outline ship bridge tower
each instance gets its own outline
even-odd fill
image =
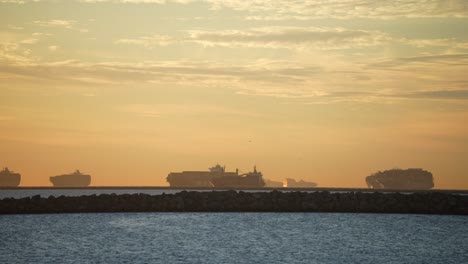
[[[216,166],[209,168],[210,172],[217,173],[224,173],[225,171],[225,165],[224,167],[220,166],[222,165],[216,164]]]

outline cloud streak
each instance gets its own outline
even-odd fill
[[[206,4],[212,9],[229,9],[248,13],[247,18],[257,20],[300,20],[330,18],[342,19],[361,18],[383,19],[402,18],[451,17],[468,17],[468,2],[464,0],[402,0],[386,1],[364,0],[357,1],[353,0],[304,0],[300,1],[282,0],[257,0],[253,1],[237,0],[75,0],[84,3],[109,3],[132,4],[159,4],[161,5],[171,3],[184,4],[195,3]],[[13,3],[22,4],[41,1],[46,2],[50,2],[54,0],[0,0],[0,3]]]
[[[391,60],[387,60],[379,62],[370,63],[367,67],[369,68],[385,70],[392,70],[405,69],[408,67],[412,67],[437,66],[439,71],[443,71],[448,69],[447,68],[439,68],[443,66],[468,67],[468,53],[462,53],[460,54],[433,55],[431,56],[421,56],[401,58]],[[447,70],[453,70],[455,68],[451,68]]]
[[[404,96],[405,98],[409,98],[430,99],[449,99],[464,100],[468,100],[468,89],[466,90],[445,90],[425,91],[412,93],[404,94],[406,95],[401,95],[399,96]]]
[[[386,19],[400,17],[468,17],[468,3],[463,0],[418,0],[408,1],[404,0],[384,1],[362,0],[358,1],[350,0],[306,0],[300,1],[278,0],[241,1],[241,0],[226,1],[206,0],[215,7],[220,8],[224,7],[238,10],[247,11],[253,14],[258,13],[262,14],[256,19],[277,20],[285,20],[298,18],[303,19],[332,18],[342,19],[357,18],[367,18]],[[264,16],[265,12],[270,15]]]
[[[195,43],[209,47],[218,46],[229,47],[280,48],[293,49],[310,48],[322,50],[333,50],[355,48],[361,48],[375,46],[391,41],[392,39],[388,34],[377,31],[353,30],[342,28],[310,27],[281,27],[265,27],[242,30],[193,30],[187,31],[188,36],[177,39],[169,36],[156,34],[147,37],[131,38],[125,38],[114,41],[115,44],[126,44],[142,46],[146,48],[153,48],[159,46],[166,46],[170,44],[181,43]]]
[[[200,31],[202,30],[190,31],[190,35],[189,40],[207,46],[230,46],[235,45],[249,47],[264,47],[277,48],[304,47],[320,49],[344,49],[356,47],[366,47],[378,45],[389,39],[386,34],[379,32],[359,30],[349,30],[341,28],[294,27],[265,27],[246,30]]]
[[[465,43],[452,38],[419,39],[401,38],[379,31],[357,30],[343,28],[279,26],[275,27],[260,27],[243,30],[187,30],[185,35],[178,38],[157,34],[135,38],[124,38],[110,41],[117,45],[134,45],[144,47],[149,49],[172,44],[184,44],[195,43],[209,47],[233,47],[287,49],[297,49],[293,53],[296,57],[286,60],[268,59],[246,60],[215,60],[203,61],[191,60],[128,62],[103,58],[101,62],[92,62],[73,60],[46,62],[34,57],[30,53],[40,35],[36,32],[30,38],[18,37],[8,42],[0,43],[0,70],[3,78],[39,79],[44,82],[53,80],[64,83],[93,84],[97,86],[138,84],[143,86],[180,85],[218,89],[225,88],[235,90],[238,94],[284,98],[340,102],[344,100],[358,102],[405,98],[410,99],[452,100],[457,99],[465,100],[464,91],[467,90],[468,55],[464,53],[446,55],[410,57],[391,59],[385,58],[372,60],[372,56],[354,55],[355,53],[370,54],[363,48],[399,44],[408,45],[423,49],[428,46],[432,46],[463,49]],[[77,22],[69,20],[36,21],[38,25],[66,28],[72,27]],[[51,53],[60,47],[48,42],[46,47]],[[360,49],[343,51],[340,55],[331,50]],[[303,59],[298,57],[304,54],[309,57]]]
[[[434,47],[463,50],[468,48],[468,43],[455,38],[435,38],[431,39],[405,38],[398,37],[379,31],[357,30],[343,28],[275,26],[277,27],[264,27],[238,30],[234,29],[228,30],[189,30],[186,37],[175,38],[170,36],[157,34],[135,38],[124,38],[114,41],[114,44],[142,46],[148,49],[174,44],[195,43],[208,47],[220,46],[229,48],[234,47],[286,49],[302,49],[335,50],[357,48],[365,48],[389,44],[401,44],[418,48],[423,49]]]
[[[312,103],[375,102],[391,101],[405,99],[432,100],[468,100],[468,79],[465,74],[468,70],[468,54],[463,54],[452,55],[405,58],[383,62],[363,64],[351,64],[343,68],[336,66],[305,65],[283,61],[258,61],[247,64],[230,65],[208,61],[203,62],[175,61],[135,63],[110,62],[94,63],[75,61],[65,61],[49,63],[42,63],[29,61],[6,65],[0,65],[0,71],[11,78],[24,77],[46,81],[70,83],[92,83],[94,87],[104,85],[108,86],[133,85],[159,86],[164,87],[176,85],[217,89],[232,89],[242,95],[275,97],[294,100],[299,99]]]
[[[59,28],[72,29],[73,27],[76,23],[76,21],[72,20],[50,19],[52,20],[40,21],[34,21],[34,23],[42,27],[50,27]]]
[[[47,63],[43,63],[36,61],[25,61],[11,62],[0,66],[0,71],[17,76],[25,76],[44,79],[62,79],[102,83],[124,84],[129,83],[170,83],[174,84],[183,83],[190,83],[194,85],[208,81],[227,83],[231,82],[235,83],[244,81],[273,83],[279,81],[283,83],[300,82],[302,77],[320,73],[321,69],[317,66],[307,66],[291,65],[284,61],[274,62],[267,62],[263,61],[240,65],[230,65],[207,61],[203,62],[176,61],[134,63],[110,62],[92,63],[71,60]]]
[[[154,35],[148,37],[130,38],[125,38],[117,40],[113,43],[118,44],[127,44],[141,46],[145,47],[150,49],[156,46],[166,46],[173,43],[174,39],[170,36],[154,34]]]
[[[230,108],[223,106],[218,105],[196,104],[129,104],[116,108],[117,111],[123,112],[135,115],[141,117],[151,117],[155,118],[167,116],[183,115],[184,116],[195,116],[205,114],[212,114],[216,115],[223,114],[235,115],[250,116],[257,116],[257,115],[247,112],[236,109]]]

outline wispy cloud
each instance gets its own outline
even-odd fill
[[[200,62],[180,61],[165,61],[138,63],[106,62],[100,63],[90,63],[71,60],[49,63],[43,63],[36,61],[26,61],[10,62],[10,64],[3,65],[2,70],[7,73],[47,79],[62,78],[78,80],[101,80],[95,83],[100,83],[104,80],[114,83],[131,83],[135,82],[160,83],[172,83],[191,82],[196,81],[192,84],[194,85],[205,80],[212,80],[223,81],[224,83],[250,80],[254,82],[273,82],[281,80],[283,82],[296,82],[301,81],[300,76],[308,76],[320,73],[321,69],[317,66],[308,66],[292,65],[284,61],[272,62],[259,61],[248,64],[236,65],[223,64],[211,61]]]
[[[76,23],[76,21],[72,20],[50,19],[52,20],[40,21],[34,21],[34,23],[40,26],[45,27],[51,27],[60,28],[71,29]]]
[[[4,66],[2,67],[8,68],[14,65],[20,64],[27,63],[31,62],[33,59],[30,54],[30,50],[24,48],[20,46],[20,44],[12,42],[0,42],[0,63],[1,61],[0,67]]]
[[[0,0],[0,3],[9,3],[22,4],[30,2],[33,2],[34,0]],[[41,0],[36,0],[34,1],[36,2]]]
[[[10,29],[17,30],[23,30],[24,28],[25,27],[10,25],[8,25],[9,30]]]
[[[240,0],[228,1],[207,0],[217,7],[225,7],[237,10],[247,11],[253,14],[260,13],[266,19],[276,19],[274,20],[297,18],[308,19],[325,18],[336,18],[340,19],[357,18],[373,18],[382,19],[400,17],[468,17],[468,3],[463,0],[418,0],[408,1],[404,0],[386,1],[360,0],[362,1],[342,0],[306,0],[302,1],[274,0],[242,1]],[[264,16],[265,12],[269,15]]]
[[[34,44],[38,42],[40,40],[36,38],[28,38],[30,39],[25,39],[19,42],[22,44]]]
[[[51,63],[33,63],[29,62],[15,65],[1,66],[0,70],[5,74],[58,81],[92,83],[96,85],[116,85],[137,83],[141,85],[189,85],[195,89],[199,86],[217,89],[223,87],[237,90],[238,95],[264,96],[291,99],[306,99],[311,103],[369,102],[380,102],[404,99],[447,100],[467,100],[468,80],[465,74],[468,70],[468,54],[404,58],[385,62],[349,65],[347,71],[330,65],[326,69],[316,65],[305,65],[282,61],[258,61],[250,64],[230,65],[213,62],[197,62],[177,61],[134,63],[108,62],[104,63],[89,63],[77,61],[66,61]],[[148,110],[148,114],[158,114]]]
[[[395,40],[408,45],[409,45],[420,48],[435,47],[445,47],[453,49],[468,49],[468,42],[454,38],[440,38],[426,39],[422,39],[401,38]]]
[[[350,102],[359,102],[364,103],[377,102],[381,102],[399,100],[438,100],[436,101],[445,100],[449,100],[468,101],[468,89],[465,90],[441,90],[419,91],[415,92],[395,91],[391,93],[386,93],[358,92],[354,93],[338,92],[333,92],[317,98],[315,100],[306,102],[309,104],[328,104]]]
[[[310,48],[324,50],[345,49],[375,46],[390,41],[391,37],[385,33],[377,31],[353,30],[342,28],[296,27],[262,27],[243,30],[192,30],[188,31],[188,36],[177,39],[169,36],[156,34],[150,36],[135,38],[125,38],[117,40],[113,43],[120,44],[126,44],[137,45],[149,48],[177,43],[187,43],[191,42],[200,44],[205,46],[244,47],[282,48],[291,49]]]
[[[287,48],[296,48],[304,47],[328,50],[333,49],[342,49],[360,47],[366,47],[378,45],[390,38],[384,33],[375,31],[351,30],[340,28],[297,27],[265,27],[263,28],[255,28],[247,30],[232,30],[210,31],[195,30],[190,32],[189,40],[208,46],[230,46],[235,45],[239,46],[254,47]]]
[[[43,36],[49,36],[53,34],[40,32],[34,32],[36,33],[31,34],[36,37]]]
[[[121,44],[141,46],[149,49],[172,44],[197,43],[207,47],[219,46],[226,47],[245,47],[260,48],[303,49],[334,50],[357,48],[364,48],[388,44],[394,45],[401,44],[424,49],[424,48],[439,47],[447,49],[468,49],[468,43],[456,38],[434,38],[430,39],[412,38],[403,38],[379,31],[357,30],[342,28],[316,27],[306,27],[278,26],[274,27],[265,27],[237,30],[239,29],[224,30],[187,30],[188,36],[177,38],[165,35],[155,34],[148,36],[133,38],[124,38],[114,41],[115,44]]]
[[[126,44],[142,46],[146,48],[151,48],[155,46],[166,46],[174,42],[173,38],[169,36],[163,35],[154,34],[154,35],[146,37],[132,38],[125,38],[115,41],[116,44]]]
[[[219,115],[219,114],[244,115],[250,116],[254,114],[236,109],[234,109],[219,105],[195,104],[129,104],[116,108],[117,111],[129,113],[141,117],[162,117],[180,115],[187,116],[192,116],[208,114],[214,114]]]
[[[361,18],[388,19],[404,17],[409,18],[442,17],[468,17],[468,2],[465,0],[403,0],[385,1],[363,0],[356,1],[352,0],[305,0],[301,1],[281,0],[257,0],[253,1],[237,0],[74,0],[83,3],[103,3],[140,4],[159,4],[176,3],[180,4],[197,3],[207,4],[213,9],[221,9],[225,8],[234,10],[248,12],[247,18],[258,20],[284,20],[332,18],[342,19]],[[0,0],[0,3],[15,3],[22,4],[32,2],[51,2],[55,0]]]
[[[407,98],[411,98],[430,99],[451,99],[464,100],[468,100],[468,89],[464,90],[444,90],[424,91],[411,93],[403,94],[399,95],[399,96]]]
[[[128,3],[140,4],[143,3],[154,3],[158,4],[173,3],[184,3],[182,4],[197,2],[210,4],[212,9],[226,8],[241,11],[249,12],[249,17],[254,19],[275,20],[306,19],[329,18],[347,19],[352,18],[367,18],[386,19],[400,17],[468,17],[468,3],[464,0],[417,0],[409,1],[405,0],[385,1],[362,0],[358,1],[348,0],[305,0],[301,1],[279,0],[258,0],[254,1],[236,0],[222,1],[224,0],[82,0],[82,2],[92,3],[99,2]]]
[[[367,67],[375,69],[390,69],[394,70],[399,69],[406,69],[407,67],[426,66],[431,66],[436,65],[441,72],[448,69],[440,68],[442,66],[453,66],[464,67],[468,66],[468,53],[463,53],[461,54],[451,54],[441,55],[423,56],[409,57],[393,59],[388,59],[378,62],[370,63]],[[453,70],[457,68],[450,68],[449,70]]]
[[[189,36],[181,37],[180,41],[200,43],[204,45],[237,45],[243,47],[267,47],[279,48],[304,47],[319,49],[312,60],[284,60],[220,61],[213,60],[201,61],[186,60],[131,62],[112,61],[92,62],[74,60],[51,62],[45,62],[28,56],[26,49],[20,44],[11,42],[0,45],[0,58],[3,62],[0,66],[3,78],[28,77],[22,79],[40,79],[46,82],[53,80],[66,83],[91,83],[97,85],[109,85],[134,84],[151,86],[184,85],[195,87],[229,88],[242,95],[265,96],[293,99],[306,99],[312,102],[371,102],[386,100],[413,99],[436,100],[466,100],[464,91],[468,89],[468,55],[464,53],[445,55],[374,59],[370,57],[323,54],[325,49],[342,49],[384,44],[388,42],[416,43],[448,45],[452,39],[437,39],[432,43],[428,40],[400,39],[384,33],[373,31],[351,30],[340,28],[290,27],[267,27],[250,29],[245,31],[236,30],[188,31]],[[152,35],[148,37],[118,40],[114,43],[146,46],[159,45],[161,41],[176,41],[160,35]],[[50,46],[51,52],[59,47]]]

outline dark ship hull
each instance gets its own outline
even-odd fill
[[[1,175],[0,178],[0,187],[15,187],[19,186],[21,179],[21,178],[20,174],[11,174],[9,175]]]
[[[261,177],[253,176],[223,176],[221,177],[216,177],[212,179],[212,183],[214,187],[219,188],[251,188],[264,187],[265,183]]]
[[[214,187],[211,183],[211,179],[216,176],[213,173],[200,171],[186,171],[179,173],[170,173],[167,178],[167,180],[171,187],[192,187],[197,188],[210,187]]]
[[[58,176],[50,177],[50,181],[51,181],[54,187],[86,187],[90,185],[91,181],[91,176],[89,175],[60,175],[62,176]]]
[[[201,188],[205,188],[216,187],[213,183],[213,179],[219,177],[236,177],[238,174],[231,172],[219,172],[197,171],[185,171],[178,173],[170,173],[167,178],[167,180],[170,184],[171,187],[184,187]]]

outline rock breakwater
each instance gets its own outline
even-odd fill
[[[209,192],[184,191],[174,194],[151,195],[145,194],[125,194],[121,195],[107,194],[73,197],[64,196],[56,197],[51,196],[46,198],[38,196],[18,199],[8,198],[0,200],[0,214],[70,213],[125,212],[342,212],[365,213],[402,213],[425,214],[459,214],[468,215],[468,196],[444,193],[430,192],[420,192],[409,194],[396,193],[364,192],[333,193],[327,192],[285,192],[277,191],[265,192],[215,191]]]

